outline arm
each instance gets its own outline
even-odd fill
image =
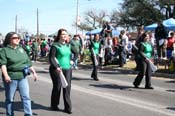
[[[2,65],[1,68],[3,76],[5,80],[5,82],[10,83],[11,81],[11,80],[7,72],[7,68],[6,65]]]
[[[55,58],[57,50],[56,47],[52,46],[50,52],[49,56],[49,60],[52,67],[53,66],[55,70],[56,68],[59,72],[61,70],[59,65]]]
[[[35,82],[37,80],[37,76],[36,72],[32,66],[31,65],[30,69],[33,75],[34,79]]]

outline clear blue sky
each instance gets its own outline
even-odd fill
[[[72,25],[76,18],[76,4],[77,0],[0,0],[0,15],[1,13],[0,20],[0,31],[4,36],[7,32],[11,31],[15,31],[15,17],[17,14],[18,18],[18,28],[22,28],[27,30],[30,33],[36,34],[37,26],[36,27],[37,22],[36,13],[38,7],[39,11],[39,18],[40,32],[48,35],[49,34],[56,32],[59,28],[65,28],[73,33],[75,33],[75,29]],[[109,13],[113,10],[118,8],[118,3],[122,3],[122,0],[79,0],[79,16],[81,16],[82,17],[84,12],[92,9],[101,10],[105,10]]]

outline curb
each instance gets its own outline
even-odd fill
[[[133,69],[127,69],[114,66],[116,67],[106,67],[105,65],[103,69],[99,69],[101,70],[110,71],[117,71],[115,70],[122,72],[120,73],[129,74],[138,74],[138,71],[134,71]],[[153,76],[161,78],[164,78],[175,79],[175,74],[171,73],[173,74],[159,73],[161,72],[156,72],[151,75]],[[92,68],[92,65],[79,64],[79,67],[84,68],[89,68],[87,69]]]

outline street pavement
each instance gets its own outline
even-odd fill
[[[72,116],[174,116],[175,112],[175,80],[172,78],[160,78],[156,76],[153,76],[152,81],[154,90],[148,90],[144,89],[144,79],[140,86],[140,90],[133,87],[132,83],[136,75],[132,71],[119,69],[107,69],[99,70],[98,73],[100,81],[95,81],[90,78],[90,74],[92,70],[92,66],[81,66],[79,70],[73,70],[72,87],[71,97],[72,101],[73,108],[73,112]],[[52,85],[48,70],[48,63],[34,63],[34,68],[35,68],[40,79],[36,82],[34,82],[31,76],[28,77],[30,85],[30,92],[32,103],[33,114],[37,116],[66,116],[71,114],[65,114],[62,110],[60,111],[51,111],[49,105],[50,107],[50,96],[52,88]],[[4,99],[4,90],[2,80],[0,80],[0,116],[5,116]],[[17,91],[15,98],[15,116],[23,116],[23,113],[19,95]],[[59,108],[62,109],[64,108],[64,104],[61,98]]]

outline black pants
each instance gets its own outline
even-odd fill
[[[142,60],[140,55],[137,53],[135,53],[135,58],[136,66],[135,70],[139,71],[141,68],[141,64],[142,66],[141,60]]]
[[[93,70],[91,74],[91,77],[95,79],[95,80],[98,79],[97,72],[98,66],[95,65],[95,60],[93,55],[91,55],[91,57],[93,65]],[[96,57],[98,62],[98,58],[99,58],[97,54]]]
[[[164,44],[160,46],[159,43],[158,39],[157,41],[156,39],[157,52],[159,58],[162,57],[166,57],[166,48]]]
[[[121,67],[125,66],[123,65],[126,64],[126,50],[122,47],[120,47],[119,50],[119,66]]]
[[[141,67],[140,71],[135,79],[134,84],[134,85],[138,85],[136,86],[140,85],[141,82],[145,74],[145,80],[146,84],[145,82],[145,87],[150,87],[151,85],[151,78],[152,72],[150,66],[151,65],[147,62],[143,60],[141,63],[140,67]]]
[[[61,87],[62,89],[61,85],[61,81],[59,75],[59,73],[51,66],[50,65],[49,72],[50,70],[50,75],[52,80],[53,86],[51,97],[51,107],[57,107],[59,105],[60,101]],[[65,88],[63,88],[63,93],[64,105],[64,109],[67,111],[71,111],[72,109],[71,100],[70,98],[71,86],[72,70],[70,69],[66,70],[62,69],[64,75],[68,83],[68,86]]]

